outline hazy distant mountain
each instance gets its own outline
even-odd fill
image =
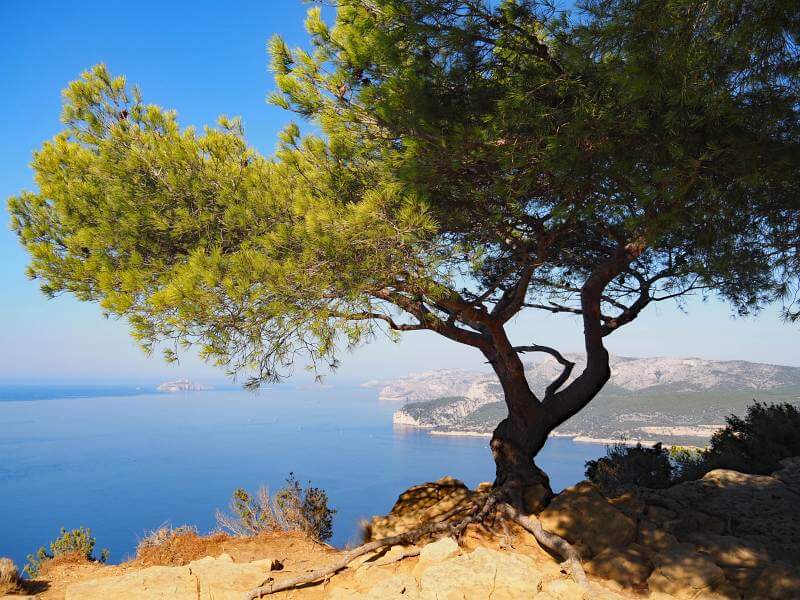
[[[729,413],[741,413],[752,400],[799,403],[800,399],[800,368],[740,361],[715,361],[696,358],[636,358],[611,356],[611,379],[598,397],[583,411],[560,428],[561,434],[597,438],[663,439],[677,443],[696,443],[722,424]],[[394,414],[395,423],[430,429],[439,432],[490,432],[506,414],[500,386],[493,374],[458,370],[419,372],[384,384],[379,394],[381,399],[406,401],[408,405]],[[526,375],[535,392],[540,393],[561,371],[561,366],[550,356],[543,360],[526,365]],[[585,361],[583,355],[565,355],[576,363],[572,377],[579,375]]]

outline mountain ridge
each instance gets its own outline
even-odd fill
[[[722,427],[726,416],[732,413],[741,414],[752,400],[800,403],[800,367],[737,360],[717,361],[695,357],[628,357],[612,355],[609,360],[612,374],[608,383],[587,408],[559,428],[555,434],[598,440],[627,439],[651,442],[656,436],[671,443],[693,444],[707,439],[716,427]],[[507,413],[500,385],[493,373],[455,369],[419,372],[388,382],[368,382],[371,386],[383,385],[378,395],[382,400],[405,401],[405,406],[394,413],[393,422],[398,425],[427,429],[434,433],[488,434]],[[526,364],[526,375],[532,388],[540,397],[545,387],[561,373],[562,366],[549,355],[542,360]],[[564,354],[565,358],[576,363],[571,380],[580,373],[585,362],[583,354]]]

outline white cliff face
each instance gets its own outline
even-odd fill
[[[201,391],[214,389],[212,387],[207,385],[194,383],[184,378],[178,379],[179,380],[164,382],[157,387],[157,391],[174,393],[184,391]]]
[[[665,388],[674,392],[690,392],[715,389],[726,390],[772,390],[787,385],[800,384],[800,368],[740,361],[716,361],[697,358],[635,358],[610,356],[611,378],[607,385],[631,392],[636,392],[653,388]],[[409,402],[418,402],[437,398],[461,396],[485,403],[503,398],[492,384],[498,383],[494,374],[459,370],[442,370],[416,373],[388,382],[370,382],[370,385],[382,384],[379,399]],[[563,367],[549,354],[544,359],[526,365],[526,374],[533,391],[541,395],[548,384],[558,377]],[[585,357],[580,354],[565,354],[565,358],[575,363],[570,381],[579,375],[585,364]]]
[[[800,403],[800,368],[738,361],[714,361],[697,358],[635,358],[610,356],[611,379],[590,406],[558,430],[563,434],[601,436],[612,438],[644,439],[657,433],[664,436],[707,437],[723,423],[726,416],[732,413],[742,414],[753,398]],[[463,431],[491,432],[500,420],[507,414],[500,385],[494,374],[456,370],[445,370],[412,374],[394,381],[382,382],[381,398],[407,402],[405,406],[394,414],[393,423],[444,432]],[[547,385],[559,376],[563,367],[550,355],[526,366],[526,376],[534,392],[541,398]],[[579,375],[585,364],[584,355],[568,354],[564,357],[575,363],[570,381]]]

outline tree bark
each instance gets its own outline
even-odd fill
[[[543,409],[543,405],[531,390],[524,372],[524,366],[517,352],[511,345],[503,329],[493,331],[494,347],[485,353],[501,384],[509,414],[495,429],[490,445],[496,466],[495,488],[502,488],[507,494],[510,502],[517,510],[526,510],[526,490],[536,490],[535,495],[539,500],[540,508],[547,504],[553,495],[547,475],[535,465],[534,458],[543,446],[549,433],[549,422]]]
[[[511,416],[501,421],[494,432],[490,444],[496,467],[495,488],[502,488],[507,492],[510,504],[519,510],[527,512],[542,510],[553,496],[548,476],[535,463],[534,458],[544,444],[547,436],[543,420],[523,426]]]

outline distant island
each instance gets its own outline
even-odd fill
[[[181,378],[173,381],[162,382],[157,388],[158,391],[172,393],[186,391],[202,391],[214,389],[212,388],[214,387],[203,384],[195,383],[185,378]]]
[[[612,356],[610,362],[612,376],[605,388],[585,409],[557,429],[552,435],[569,437],[582,442],[609,443],[620,440],[686,445],[704,445],[714,431],[723,425],[725,417],[731,413],[743,414],[745,407],[755,399],[764,402],[786,402],[800,406],[800,368],[740,361],[716,361],[697,358],[636,358]],[[393,417],[395,425],[425,429],[435,435],[490,435],[495,427],[507,414],[501,387],[492,373],[463,370],[439,370],[412,374],[396,380],[366,383],[371,387],[380,387],[379,397],[383,400],[407,402]],[[540,393],[560,372],[560,366],[551,356],[526,366],[526,375],[534,391]],[[581,354],[567,354],[567,358],[575,363],[574,376],[581,372],[585,359]]]

